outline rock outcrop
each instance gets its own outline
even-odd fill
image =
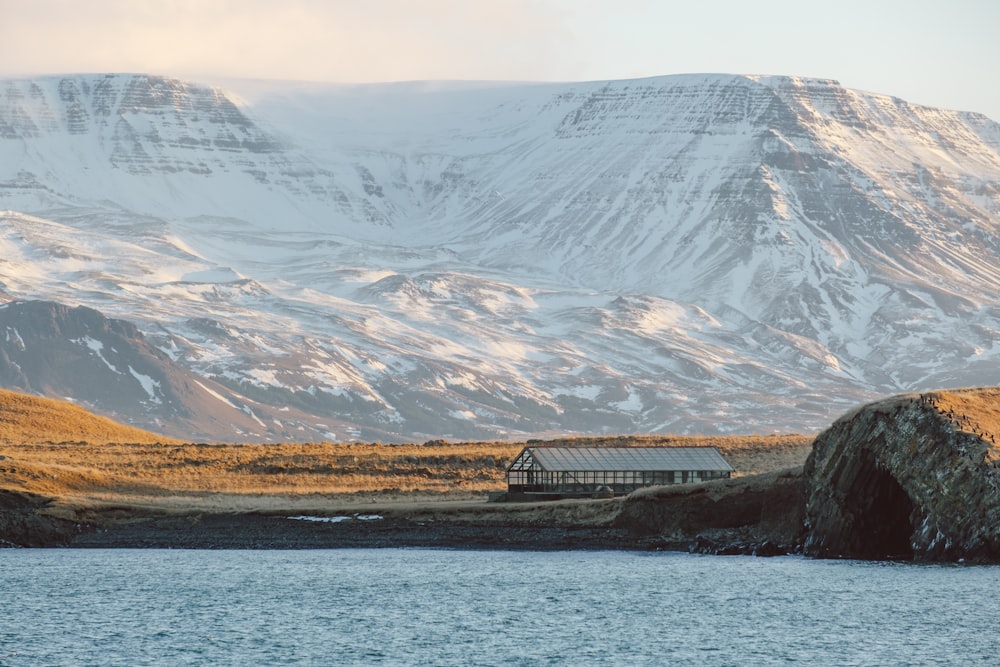
[[[48,505],[50,500],[34,494],[0,489],[0,547],[42,547],[65,546],[81,531],[79,526],[67,520],[49,516],[40,511]]]
[[[816,438],[804,468],[708,483],[641,490],[625,499],[616,523],[648,546],[718,553],[803,553],[811,557],[1000,563],[1000,386],[902,395],[859,407],[841,417]]]
[[[983,388],[898,396],[865,406],[843,416],[817,438],[803,471],[806,492],[804,553],[816,557],[988,562],[1000,561],[1000,448],[996,445],[1000,429],[1000,388]]]
[[[616,527],[628,530],[637,541],[633,545],[648,548],[693,551],[705,553],[775,555],[793,552],[801,548],[804,499],[801,467],[768,473],[700,484],[672,485],[639,490],[626,498],[614,523]]]

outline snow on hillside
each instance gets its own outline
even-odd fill
[[[501,437],[560,432],[759,432],[818,429],[851,404],[888,392],[994,381],[1000,335],[1000,127],[983,116],[916,106],[894,98],[844,89],[832,81],[724,75],[690,75],[627,81],[556,84],[417,83],[352,86],[227,82],[227,91],[158,77],[86,76],[3,82],[0,89],[0,284],[10,299],[43,298],[86,305],[133,322],[178,364],[276,410],[289,403],[313,417],[313,431],[339,437]],[[255,438],[278,437],[265,420]]]

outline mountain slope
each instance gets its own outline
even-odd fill
[[[1000,323],[996,286],[1000,273],[1000,126],[980,115],[914,106],[894,98],[844,89],[832,81],[713,74],[574,84],[401,84],[345,87],[232,83],[235,94],[160,77],[111,75],[0,82],[0,283],[10,299],[54,299],[132,321],[169,362],[232,396],[257,417],[237,427],[240,439],[306,437],[417,439],[429,437],[489,438],[559,432],[715,432],[819,429],[847,406],[886,393],[995,381]],[[203,432],[229,441],[224,419]]]
[[[139,424],[182,439],[220,439],[223,434],[235,440],[245,433],[256,435],[267,430],[290,439],[322,439],[328,432],[313,425],[311,417],[286,407],[281,410],[258,403],[210,379],[199,376],[173,360],[167,353],[153,346],[132,323],[107,318],[97,311],[83,306],[73,308],[47,301],[11,302],[0,306],[0,384],[44,396],[69,397],[124,422]]]

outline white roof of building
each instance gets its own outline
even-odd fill
[[[570,447],[541,446],[528,448],[537,466],[547,471],[734,471],[732,467],[721,455],[715,447]]]

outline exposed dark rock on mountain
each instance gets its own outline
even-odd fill
[[[275,431],[274,436],[290,438],[321,434],[306,429],[287,431],[302,417],[300,411],[289,409],[281,413],[283,427],[275,427],[272,410],[212,380],[197,376],[151,343],[131,322],[106,317],[96,310],[82,306],[74,307],[49,301],[16,301],[0,305],[0,386],[42,396],[74,397],[78,403],[99,413],[182,439],[238,439],[241,432]]]
[[[138,403],[160,405],[171,417],[181,410],[180,402],[166,379],[164,368],[171,361],[164,353],[148,344],[135,326],[122,320],[106,318],[96,310],[85,307],[72,307],[48,301],[11,302],[0,307],[0,331],[4,332],[0,345],[0,383],[29,393],[61,395],[87,395],[94,404],[109,407],[117,404]],[[142,390],[144,381],[149,391]]]
[[[996,443],[1000,413],[1000,389],[992,388],[900,396],[869,405],[844,416],[818,437],[804,469],[807,490],[805,554],[822,557],[872,558],[908,558],[938,561],[1000,561],[1000,450]]]

